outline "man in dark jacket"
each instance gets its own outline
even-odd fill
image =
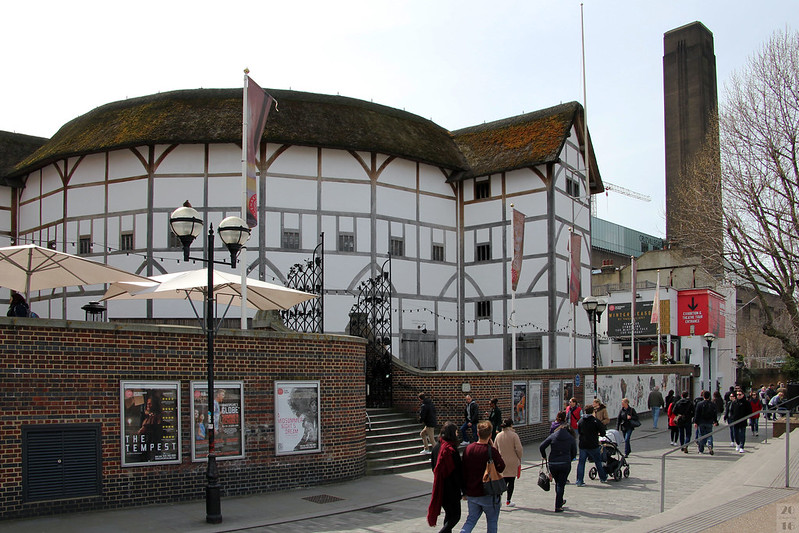
[[[437,423],[436,410],[431,400],[422,392],[418,396],[422,403],[419,413],[419,421],[423,424],[423,428],[420,433],[423,444],[423,450],[419,453],[424,454],[430,454],[433,446],[435,445],[434,431]]]
[[[742,390],[736,390],[736,400],[731,404],[730,408],[731,418],[730,422],[740,421],[734,424],[734,430],[736,449],[739,453],[744,453],[746,430],[748,419],[740,420],[753,413],[749,400],[745,396]]]
[[[577,487],[584,486],[584,475],[586,460],[589,456],[591,460],[596,466],[601,483],[607,483],[607,475],[603,467],[601,459],[601,450],[599,440],[599,436],[604,436],[606,432],[604,425],[599,422],[593,415],[593,405],[588,405],[583,410],[583,414],[578,423],[579,447],[579,457],[577,469]]]
[[[496,532],[500,509],[500,496],[485,495],[483,491],[483,477],[486,467],[490,447],[493,461],[498,472],[502,472],[505,468],[505,464],[498,450],[489,443],[492,432],[492,424],[486,420],[475,425],[479,438],[479,442],[470,444],[464,451],[462,459],[463,477],[468,506],[468,515],[461,530],[462,533],[471,532],[481,515],[485,512],[488,532]]]
[[[477,403],[473,401],[471,396],[467,394],[465,398],[466,405],[464,411],[464,423],[460,429],[462,441],[472,443],[477,441],[477,425],[479,418],[479,409]]]
[[[688,447],[685,445],[690,441],[691,425],[694,409],[689,397],[688,391],[683,391],[680,400],[677,401],[672,410],[675,415],[675,421],[679,431],[681,449],[684,453],[688,453]]]
[[[714,455],[712,435],[707,438],[702,438],[706,435],[709,435],[712,431],[714,425],[718,425],[717,419],[718,415],[715,404],[711,399],[710,391],[703,391],[701,400],[696,405],[694,416],[694,422],[699,434],[698,446],[700,454],[704,453],[705,443],[707,442],[709,454]]]

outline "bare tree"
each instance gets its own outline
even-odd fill
[[[794,362],[799,361],[799,308],[797,304],[799,276],[799,122],[799,33],[778,32],[749,61],[745,69],[735,74],[725,86],[725,97],[717,117],[709,117],[717,123],[719,136],[709,135],[703,148],[686,169],[689,185],[680,193],[680,203],[690,207],[687,215],[675,232],[675,243],[703,256],[709,271],[724,274],[733,283],[746,285],[755,291],[764,313],[763,333],[778,340]],[[776,294],[782,304],[775,308],[769,297]]]

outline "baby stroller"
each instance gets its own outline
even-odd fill
[[[630,474],[630,469],[622,451],[624,443],[623,434],[617,430],[608,430],[605,437],[600,437],[600,456],[602,461],[602,465],[609,478],[613,477],[616,481],[620,481],[622,477],[628,478]],[[589,470],[589,476],[593,481],[599,475],[595,465]]]

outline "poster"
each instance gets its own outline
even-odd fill
[[[527,425],[527,397],[528,395],[526,382],[512,382],[512,389],[513,422],[514,426]]]
[[[530,424],[537,424],[542,422],[542,381],[530,381],[528,384],[528,420]]]
[[[215,454],[218,460],[242,458],[245,456],[244,443],[244,419],[243,382],[214,382],[215,393],[213,399],[213,414],[209,414],[207,393],[208,389],[207,382],[198,382],[191,382],[191,411],[192,415],[191,436],[192,461],[207,461],[208,447],[208,433],[210,417],[213,417]]]
[[[155,464],[179,464],[181,460],[180,419],[180,382],[156,381],[120,381],[120,404],[122,439],[121,446],[122,466],[143,466]]]
[[[320,417],[320,381],[275,381],[275,427],[276,455],[282,455],[321,452]]]
[[[549,383],[549,421],[553,421],[556,419],[557,413],[563,410],[563,402],[561,386],[562,386],[562,382],[558,380],[551,380]]]

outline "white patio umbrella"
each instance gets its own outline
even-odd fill
[[[27,300],[31,291],[41,290],[72,286],[81,286],[126,281],[148,281],[147,278],[78,256],[31,244],[27,245],[4,247],[0,248],[0,285],[25,294]]]
[[[151,277],[148,282],[125,282],[112,284],[102,299],[106,300],[117,299],[159,299],[163,298],[201,300],[205,298],[208,284],[207,279],[208,274],[206,268],[190,271],[160,275]],[[316,295],[247,277],[247,307],[262,310],[284,310],[316,297]],[[233,305],[241,305],[241,278],[238,274],[221,271],[214,269],[214,295],[218,302]]]

